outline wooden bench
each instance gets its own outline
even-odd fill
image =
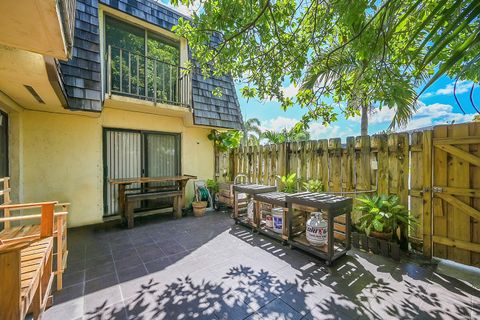
[[[154,192],[134,193],[126,194],[125,199],[125,208],[124,212],[127,223],[128,228],[134,228],[134,203],[138,201],[169,198],[174,198],[173,205],[174,210],[174,214],[176,218],[181,218],[181,199],[183,194],[182,191],[161,191],[159,192]]]
[[[42,203],[37,203],[18,205],[14,205],[17,207],[22,206],[25,208],[41,207],[41,223],[39,236],[33,241],[22,239],[5,244],[0,240],[0,319],[17,320],[24,319],[27,314],[32,314],[34,319],[40,319],[45,308],[52,303],[51,291],[54,275],[52,266],[53,260],[53,250],[54,240],[53,236],[54,222],[54,212],[55,202],[46,202]],[[0,209],[9,209],[9,205],[5,206],[0,206]]]
[[[16,242],[19,240],[30,240],[38,238],[40,234],[41,224],[33,224],[33,221],[41,218],[41,214],[27,214],[24,210],[29,209],[33,209],[36,207],[26,207],[20,203],[19,205],[11,204],[10,195],[9,177],[0,179],[0,183],[3,182],[3,190],[0,191],[0,195],[4,195],[4,203],[2,206],[4,213],[4,217],[0,219],[0,223],[4,223],[4,228],[0,233],[0,240],[5,244],[12,242]],[[63,286],[63,274],[67,266],[68,249],[67,246],[67,227],[68,203],[59,203],[55,202],[55,209],[59,211],[54,212],[54,227],[53,236],[55,237],[54,254],[54,259],[56,259],[56,267],[55,274],[57,278],[57,290],[61,290]],[[21,214],[12,215],[12,211],[22,211]],[[18,224],[12,227],[12,223]]]

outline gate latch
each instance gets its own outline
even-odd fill
[[[433,185],[432,190],[434,193],[439,193],[443,192],[443,188],[442,187],[434,186]]]

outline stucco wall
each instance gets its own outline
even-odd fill
[[[170,117],[105,108],[100,116],[96,118],[74,113],[59,114],[30,111],[22,112],[23,155],[22,178],[23,192],[22,201],[33,201],[56,200],[72,203],[68,226],[77,226],[103,222],[103,172],[102,149],[102,127],[137,129],[181,133],[182,137],[182,173],[196,175],[201,179],[213,178],[214,172],[214,163],[213,144],[207,139],[208,129],[184,126],[182,118]],[[190,201],[193,196],[193,185],[190,181],[187,187],[187,200]]]

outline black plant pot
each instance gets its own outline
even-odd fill
[[[390,242],[390,256],[395,260],[399,261],[400,259],[400,246],[398,243],[394,242]]]
[[[382,256],[389,257],[389,242],[385,240],[378,240],[379,244],[380,253]]]
[[[366,234],[361,234],[360,237],[361,247],[362,249],[367,251],[369,250],[368,245],[368,238]]]
[[[368,240],[368,244],[369,250],[375,254],[378,254],[379,252],[379,243],[378,239],[373,237],[369,237]]]
[[[352,232],[352,246],[355,248],[360,248],[360,234],[357,232]]]

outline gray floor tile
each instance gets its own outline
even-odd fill
[[[120,270],[117,272],[118,278],[121,283],[127,281],[128,281],[145,276],[147,274],[147,270],[143,264],[139,264],[141,265],[134,266],[130,268],[127,268]]]
[[[290,250],[274,240],[253,233],[243,227],[234,225],[228,214],[214,213],[201,218],[189,217],[179,220],[157,217],[139,218],[134,229],[125,229],[115,226],[75,228],[69,232],[69,266],[64,277],[65,290],[55,293],[53,306],[45,313],[45,319],[127,319],[301,319],[405,319],[480,319],[480,290],[449,276],[438,273],[434,265],[424,265],[410,258],[398,262],[354,249],[331,267],[326,267],[323,262],[298,250]]]
[[[294,320],[301,319],[302,315],[280,299],[276,299],[263,307],[257,312],[263,319],[288,320]]]

